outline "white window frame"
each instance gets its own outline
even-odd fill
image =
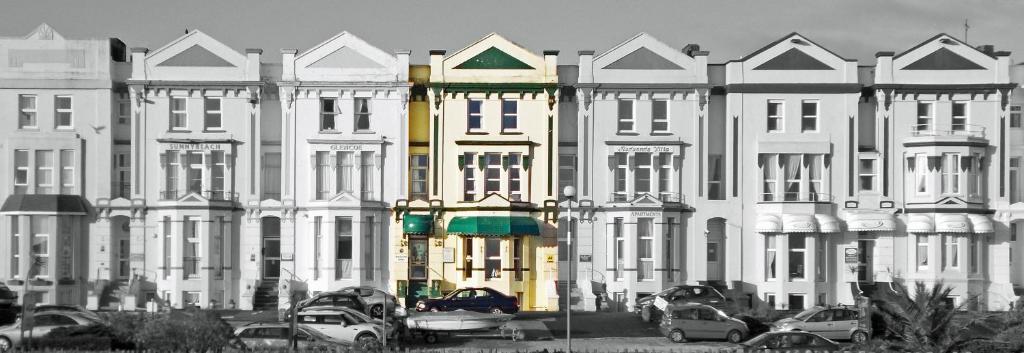
[[[504,245],[504,238],[487,237],[483,239],[484,250],[483,254],[484,260],[484,276],[485,280],[494,280],[501,279],[503,274],[502,267],[502,256]],[[496,260],[497,266],[493,268],[491,266]]]
[[[478,196],[477,187],[476,163],[477,153],[468,152],[463,154],[464,159],[463,174],[463,201],[476,201]]]
[[[171,218],[168,216],[164,216],[161,223],[162,229],[162,252],[163,257],[162,276],[165,280],[170,278],[172,263],[173,232]]]
[[[1012,105],[1009,107],[1010,115],[1010,119],[1009,124],[1010,128],[1017,129],[1024,127],[1022,124],[1022,115],[1024,115],[1024,110],[1021,105]]]
[[[929,245],[930,238],[928,234],[915,234],[916,247],[915,245],[916,252],[916,256],[914,259],[917,270],[922,271],[927,270],[931,261],[930,256],[930,243]],[[923,258],[924,260],[923,265],[921,259]]]
[[[673,244],[673,240],[676,235],[676,229],[675,231],[676,223],[674,217],[667,217],[666,222],[663,226],[666,228],[664,232],[665,234],[665,242],[664,246],[665,255],[663,268],[665,268],[666,276],[666,280],[670,281],[670,282],[674,280],[675,260]]]
[[[637,281],[655,281],[655,271],[654,234],[654,218],[642,217],[636,219],[637,235],[637,246],[636,250],[637,264]],[[645,272],[649,267],[649,273]]]
[[[1022,189],[1022,169],[1024,169],[1024,158],[1020,157],[1009,157],[1008,167],[1009,171],[1008,175],[1009,183],[1008,189],[1009,195],[1010,204],[1024,201],[1024,189]],[[978,186],[979,194],[981,189],[982,175],[981,169],[980,167],[977,175],[978,181]],[[979,154],[975,159],[979,159],[978,163],[980,164]]]
[[[341,115],[339,103],[341,98],[335,97],[321,97],[319,100],[319,131],[324,132],[337,132],[339,123],[338,116]],[[331,102],[331,110],[325,110],[325,102],[329,101]],[[328,121],[330,125],[328,128]]]
[[[617,133],[636,133],[636,99],[618,99],[616,108],[617,116]],[[626,103],[630,104],[629,113],[630,116],[626,117],[621,115],[622,111],[621,105]],[[629,124],[629,129],[623,129],[623,124],[627,123]]]
[[[313,176],[314,180],[313,187],[313,200],[326,200],[335,194],[331,189],[331,179],[334,175],[331,175],[331,169],[330,156],[331,152],[327,151],[315,151],[313,157],[314,164],[313,169]]]
[[[769,99],[766,103],[766,132],[773,133],[780,133],[785,132],[785,101],[778,99]],[[778,106],[775,116],[771,114],[771,106],[776,103]],[[775,129],[771,128],[773,120],[775,123]]]
[[[483,192],[485,196],[494,193],[502,194],[502,167],[501,154],[488,152],[483,154],[486,163],[484,169],[484,188]],[[492,171],[492,170],[497,172],[494,178],[488,176],[488,172]],[[490,184],[497,185],[497,189],[492,189],[487,186]]]
[[[10,269],[11,277],[15,279],[21,279],[21,268],[20,264],[21,256],[21,240],[22,238],[21,233],[20,216],[13,215],[9,217],[11,226],[10,231],[11,229],[10,247],[11,251]]]
[[[367,201],[376,200],[376,195],[374,186],[377,182],[374,171],[376,163],[375,162],[375,152],[371,151],[362,151],[360,154],[360,190],[361,192],[360,199]]]
[[[74,101],[72,95],[56,95],[54,98],[54,124],[56,129],[72,129],[74,125],[74,118],[73,113]],[[58,102],[63,99],[67,99],[68,103],[68,108],[60,108]],[[61,119],[61,114],[67,114],[67,124],[62,124]]]
[[[807,186],[810,189],[806,191],[812,201],[827,201],[827,197],[822,197],[818,195],[827,195],[824,189],[824,183],[823,183],[825,171],[824,162],[824,155],[820,154],[805,154],[802,158],[809,158],[810,162],[806,164],[806,172],[805,174],[808,181]],[[817,176],[815,176],[815,171],[817,171]]]
[[[357,252],[355,248],[353,230],[355,225],[351,216],[335,216],[335,234],[334,238],[335,250],[334,262],[335,270],[335,280],[346,279],[353,279],[353,272],[354,257]],[[349,253],[347,258],[342,257],[338,250],[342,240],[347,238],[349,248],[348,251]],[[346,221],[349,225],[347,231],[343,233],[340,225]],[[348,272],[344,271],[344,267],[338,266],[346,260],[348,261]]]
[[[962,171],[960,167],[961,161],[961,155],[958,153],[942,153],[941,169],[941,193],[945,195],[957,195],[961,194],[960,182],[962,179]]]
[[[372,109],[371,98],[367,97],[355,97],[353,100],[353,131],[365,132],[372,131],[373,126],[371,118],[372,116]],[[365,118],[366,127],[362,129],[359,125],[362,118]],[[358,110],[361,101],[366,110],[365,112],[361,112]]]
[[[957,131],[966,132],[969,123],[969,119],[970,111],[969,113],[970,106],[968,101],[952,101],[951,104],[951,122],[950,131]],[[963,115],[959,116],[955,115],[956,106],[963,104]]]
[[[879,187],[878,183],[880,178],[879,168],[877,156],[862,156],[859,158],[858,169],[858,187],[861,192],[871,192],[875,193],[879,192],[878,187]],[[863,188],[863,182],[864,178],[869,178],[872,188]],[[865,171],[864,162],[869,160],[873,170],[874,171]]]
[[[203,97],[204,109],[204,129],[208,131],[219,131],[223,130],[223,97]],[[210,109],[211,102],[215,101],[218,103],[218,109]],[[216,117],[217,124],[215,125],[211,123],[211,118]]]
[[[766,281],[774,281],[778,279],[778,273],[780,265],[778,254],[778,242],[780,238],[778,234],[765,234],[765,277]]]
[[[179,192],[179,188],[181,183],[181,176],[182,154],[177,150],[166,150],[165,152],[164,173],[165,195],[161,198],[166,200],[172,191],[174,193],[174,197],[176,199]]]
[[[917,118],[915,125],[914,132],[919,134],[922,132],[933,132],[935,128],[935,101],[918,101],[915,108],[916,110]],[[928,114],[924,115],[921,114],[921,106],[928,106]]]
[[[915,155],[915,168],[914,172],[915,186],[915,192],[919,195],[927,194],[930,189],[930,179],[928,167],[927,155],[920,153]]]
[[[507,188],[508,192],[508,197],[510,201],[525,201],[523,193],[523,182],[522,153],[513,152],[508,154],[508,168],[507,172],[508,184]]]
[[[211,193],[219,193],[223,200],[232,200],[227,193],[229,186],[228,187],[227,155],[224,151],[211,151],[209,155],[211,159],[210,168],[210,189]],[[220,177],[217,177],[216,170],[220,170]],[[220,186],[218,190],[218,178]]]
[[[75,170],[75,165],[76,155],[75,150],[67,149],[60,149],[59,153],[61,173],[60,174],[60,194],[74,194],[75,182],[77,176]],[[65,153],[69,153],[71,156],[65,156]]]
[[[615,161],[615,165],[612,171],[612,185],[613,201],[628,201],[629,180],[628,161],[629,157],[628,153],[622,152],[617,152],[612,155]]]
[[[429,176],[429,156],[426,154],[410,154],[410,185],[409,194],[411,200],[422,200],[426,201],[429,197],[429,186],[428,182]],[[416,189],[415,185],[422,185],[422,192],[413,191]],[[418,177],[418,172],[422,172],[422,178]],[[418,160],[424,162],[422,165],[418,164]]]
[[[201,277],[202,249],[201,238],[202,220],[196,216],[184,216],[182,225],[183,229],[182,236],[182,260],[183,278],[188,279],[197,279]],[[195,273],[189,273],[186,271],[188,259],[196,262]],[[185,248],[190,246],[194,247],[195,256],[191,257],[185,256]],[[189,227],[190,223],[195,227],[190,230]]]
[[[467,127],[467,132],[483,132],[486,127],[483,114],[484,108],[484,101],[479,99],[467,99],[467,121],[466,119]],[[472,107],[474,103],[479,103],[479,112],[476,113],[472,112]],[[479,123],[479,127],[472,127],[474,121],[477,121]]]
[[[23,94],[18,96],[19,111],[18,120],[18,129],[38,129],[38,96],[30,94]],[[31,101],[32,108],[26,104],[23,104],[26,100]],[[23,117],[32,117],[29,119],[24,119],[30,121],[23,121]]]
[[[36,166],[35,177],[35,193],[40,194],[53,194],[56,190],[56,174],[55,172],[58,156],[55,155],[54,150],[35,150],[35,162]],[[43,165],[40,161],[41,160],[40,155],[49,152],[51,164],[48,166]],[[41,182],[40,178],[45,172],[49,172],[50,177]]]
[[[669,100],[663,99],[653,99],[651,102],[651,127],[652,133],[669,133],[671,128],[670,125],[670,107]],[[659,104],[664,104],[664,116],[659,117],[655,113],[656,111],[655,106]],[[663,124],[664,128],[659,130],[658,126],[659,124]]]
[[[315,280],[320,278],[320,266],[322,254],[322,234],[323,216],[313,216],[313,224],[312,224],[314,236],[314,247],[313,270],[313,279]]]
[[[15,172],[13,177],[14,191],[15,194],[28,194],[31,185],[34,185],[34,181],[30,183],[30,179],[32,178],[31,171],[31,163],[30,158],[32,151],[27,149],[16,149],[14,152],[13,159]],[[22,166],[18,164],[18,153],[22,153],[24,157],[23,159],[24,163]],[[19,182],[19,176],[21,179]]]
[[[620,217],[613,218],[612,228],[613,234],[613,244],[614,278],[615,281],[620,281],[624,280],[625,274],[625,268],[624,268],[626,256],[625,255],[625,228],[624,219]]]
[[[30,251],[28,255],[32,256],[31,261],[38,257],[42,259],[41,263],[46,264],[38,272],[35,278],[40,278],[45,279],[50,277],[49,272],[53,265],[52,257],[49,250],[50,245],[54,238],[52,232],[54,231],[53,223],[55,216],[39,215],[30,215],[30,221],[29,247]],[[46,244],[40,252],[33,252],[33,248],[37,237],[46,239]],[[40,223],[45,224],[48,232],[44,233],[37,233],[34,220],[41,219]]]
[[[174,131],[177,130],[188,130],[189,122],[188,113],[188,97],[184,96],[169,96],[169,120],[170,130]],[[183,104],[180,110],[175,110],[175,102],[180,100]]]
[[[760,172],[762,181],[761,186],[761,200],[766,201],[777,201],[780,199],[779,194],[780,167],[778,161],[781,155],[775,154],[763,154],[758,158],[763,158]]]
[[[789,233],[786,238],[788,251],[787,275],[790,281],[807,281],[809,271],[808,260],[808,238],[809,236],[804,233]],[[794,277],[792,272],[789,267],[789,266],[793,264],[793,253],[802,253],[803,263],[802,277]],[[803,242],[803,248],[794,248],[791,240],[802,238]]]
[[[945,234],[941,235],[943,243],[943,268],[948,269],[960,269],[960,255],[962,254],[960,242],[960,237],[953,234]]]
[[[654,190],[653,186],[654,180],[654,153],[648,152],[642,152],[633,154],[634,163],[633,174],[634,174],[633,183],[635,195],[646,194],[653,194]],[[641,190],[640,184],[646,180],[646,190]],[[641,178],[640,172],[645,170],[647,174],[647,178]]]
[[[206,166],[206,158],[210,158],[205,153],[198,151],[188,151],[185,155],[185,163],[187,163],[188,168],[186,168],[186,192],[196,192],[202,195],[208,185],[205,184],[206,178],[206,173],[208,173]],[[193,172],[198,172],[199,187],[197,191],[191,189],[192,177]],[[199,156],[197,163],[193,163],[192,156]]]
[[[519,132],[518,113],[519,101],[512,99],[501,99],[501,112],[502,116],[501,123],[501,128],[502,132]],[[512,105],[515,109],[515,112],[510,112],[506,110],[506,103],[512,103]],[[505,120],[507,120],[513,123],[507,125]]]
[[[114,167],[117,184],[117,189],[114,193],[120,197],[130,198],[131,194],[131,164],[130,152],[115,152],[114,157]],[[128,189],[127,194],[122,193],[122,185],[127,185]]]
[[[820,100],[814,99],[807,99],[801,101],[801,132],[818,132],[820,127]],[[809,103],[813,103],[814,107],[814,110],[813,114],[808,114],[808,112],[804,111],[804,105]],[[813,129],[808,129],[806,126],[806,122],[813,121]]]
[[[674,195],[673,170],[673,154],[670,152],[662,152],[657,154],[658,166],[658,192],[660,193],[662,201],[668,201]]]
[[[375,245],[376,231],[375,215],[364,216],[364,220],[361,226],[362,238],[362,265],[363,279],[367,281],[374,281],[375,270],[378,266],[374,263],[375,259],[376,243]]]
[[[354,171],[356,167],[355,162],[356,156],[356,152],[350,151],[338,151],[334,156],[337,167],[335,171],[335,194],[339,194],[344,192],[351,193],[355,190],[354,183]]]
[[[116,101],[118,124],[125,125],[131,125],[131,102],[125,93],[121,93]]]

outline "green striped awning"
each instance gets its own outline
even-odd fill
[[[467,236],[497,237],[506,236],[540,236],[540,228],[537,222],[534,218],[525,216],[459,216],[452,219],[449,224],[447,230],[448,234]]]
[[[407,234],[428,235],[433,233],[433,216],[429,214],[406,214],[403,219],[403,232]]]

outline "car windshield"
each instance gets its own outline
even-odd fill
[[[793,317],[794,319],[802,321],[805,321],[810,317],[820,311],[820,308],[812,308],[804,311],[800,313]]]

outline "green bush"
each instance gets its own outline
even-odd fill
[[[233,333],[233,328],[213,312],[191,310],[189,311],[176,311],[148,317],[144,320],[145,324],[136,336],[141,347],[147,350],[157,352],[209,352],[220,351],[232,346],[237,346],[239,342]]]

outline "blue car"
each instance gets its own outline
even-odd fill
[[[509,296],[491,288],[485,287],[480,287],[476,288],[466,288],[456,290],[441,298],[425,299],[418,302],[415,309],[420,312],[429,311],[433,312],[444,311],[462,310],[500,314],[512,314],[519,311],[519,307],[518,298],[514,296]]]

